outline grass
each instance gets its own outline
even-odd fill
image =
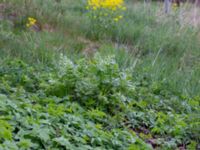
[[[87,16],[84,1],[79,2],[71,0],[37,0],[33,1],[11,0],[9,2],[3,1],[1,4],[5,7],[0,13],[5,19],[1,19],[0,30],[0,63],[3,69],[1,70],[9,70],[16,62],[7,67],[6,62],[18,59],[28,66],[40,69],[37,70],[41,77],[41,82],[45,84],[44,91],[36,90],[36,93],[44,94],[48,90],[58,90],[63,88],[62,80],[66,77],[61,78],[56,73],[55,65],[58,65],[62,54],[82,67],[80,62],[83,61],[94,63],[97,51],[101,58],[106,61],[107,57],[112,55],[120,69],[124,71],[127,69],[131,76],[131,80],[132,84],[136,85],[137,94],[129,95],[132,99],[138,100],[134,112],[127,108],[127,112],[122,112],[125,114],[130,113],[129,119],[134,118],[133,120],[137,118],[138,124],[132,121],[130,126],[135,129],[137,134],[139,129],[146,126],[140,122],[146,122],[149,130],[155,139],[163,138],[166,145],[170,143],[173,148],[173,139],[175,137],[177,146],[181,147],[183,143],[192,146],[192,143],[199,142],[197,131],[191,131],[194,124],[191,124],[186,134],[190,140],[181,138],[179,144],[176,136],[169,134],[161,133],[159,126],[156,121],[153,123],[144,116],[152,118],[161,116],[164,118],[164,122],[168,122],[170,127],[173,127],[173,123],[167,119],[165,110],[169,109],[177,120],[177,124],[181,124],[181,118],[188,124],[188,118],[193,119],[192,114],[197,114],[199,109],[200,83],[200,50],[200,28],[192,24],[188,24],[188,19],[191,14],[193,6],[189,5],[185,5],[177,10],[168,15],[163,13],[162,3],[152,2],[149,8],[141,2],[137,2],[127,1],[127,10],[124,15],[124,17],[113,30],[110,30],[102,35],[93,34],[92,23]],[[25,24],[27,17],[33,17],[37,19],[38,24],[43,29],[37,32],[34,30],[25,28]],[[83,89],[76,87],[82,95],[86,87],[94,91],[96,85],[92,82],[90,83],[86,77],[83,82],[78,83]],[[6,85],[10,88],[17,85],[7,82],[13,78],[19,78],[14,74],[8,79],[6,79],[3,91],[7,92]],[[48,85],[47,80],[51,80],[59,83],[55,85]],[[34,78],[33,81],[30,79],[30,86],[43,86],[31,84],[39,80]],[[79,106],[84,109],[87,104],[78,102]],[[44,70],[52,75],[51,79],[48,78]],[[27,77],[32,78],[30,74],[24,74],[24,81]],[[149,112],[145,112],[146,106],[147,102]],[[168,128],[164,125],[163,129],[166,133]],[[39,105],[46,108],[40,100]],[[110,118],[113,122],[117,122],[117,119]],[[94,79],[89,73],[83,76],[88,76]],[[76,130],[85,130],[82,126]],[[22,71],[28,72],[26,66]],[[45,95],[47,99],[53,95]],[[163,115],[159,107],[164,109]],[[104,144],[111,142],[107,139]],[[188,106],[181,106],[186,102]],[[172,139],[167,141],[168,135]],[[51,120],[53,115],[49,112]],[[86,115],[84,119],[92,116]],[[63,98],[58,96],[58,101]],[[26,85],[18,85],[24,88]],[[198,125],[198,120],[195,116],[193,122],[196,118]],[[77,71],[79,76],[82,73]],[[81,96],[77,98],[83,100]],[[88,113],[86,109],[83,113]],[[3,81],[6,76],[1,78]],[[11,99],[9,94],[6,96]],[[96,123],[94,118],[91,120]],[[56,139],[61,140],[67,141],[65,139]],[[106,91],[97,91],[101,93]],[[94,109],[99,108],[96,105]],[[41,109],[41,113],[45,111]],[[155,114],[151,114],[152,110]],[[32,69],[28,68],[29,72]],[[141,117],[136,116],[141,115]]]
[[[3,32],[3,37],[11,36],[14,40],[8,40],[8,44],[2,44],[3,54],[3,58],[6,54],[6,57],[14,55],[33,62],[49,62],[60,53],[67,53],[80,52],[87,48],[87,43],[78,40],[79,36],[90,40],[93,42],[98,41],[102,50],[105,44],[104,42],[118,43],[118,45],[127,45],[124,47],[129,47],[128,51],[134,54],[132,56],[140,60],[137,68],[140,68],[140,65],[149,68],[149,72],[157,82],[162,79],[166,81],[173,82],[169,88],[180,91],[187,95],[194,95],[199,94],[200,86],[194,83],[198,83],[198,72],[199,60],[198,58],[200,54],[199,51],[200,46],[199,41],[199,29],[186,24],[182,25],[179,19],[179,13],[188,9],[184,7],[168,16],[164,15],[161,11],[161,4],[153,3],[150,10],[144,10],[144,4],[136,2],[137,3],[128,2],[128,10],[125,15],[125,17],[118,25],[116,31],[108,32],[104,39],[98,38],[91,34],[90,22],[85,14],[84,4],[82,3],[78,4],[72,1],[66,1],[54,2],[37,0],[33,2],[29,1],[26,4],[22,1],[12,1],[9,3],[17,5],[14,9],[18,10],[18,5],[22,5],[24,9],[21,9],[18,17],[22,19],[27,16],[32,16],[37,18],[41,25],[49,25],[53,31],[52,33],[46,32],[35,33],[23,31],[17,35],[14,35],[9,33],[11,29],[6,30],[8,33]],[[150,65],[149,61],[154,62],[156,57],[156,65]],[[182,84],[177,84],[180,80],[182,81],[185,86],[184,90]],[[114,44],[110,44],[111,49],[115,48]],[[191,79],[195,82],[186,82]],[[123,60],[129,62],[134,62],[131,60]],[[162,66],[166,66],[164,71]],[[14,48],[18,45],[18,49]],[[122,55],[126,55],[127,51]],[[8,28],[9,25],[4,25]],[[142,69],[137,70],[142,72]],[[13,36],[17,36],[17,38],[12,37]],[[188,80],[181,80],[186,78]],[[30,9],[25,9],[27,7]]]

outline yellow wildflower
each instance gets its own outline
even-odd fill
[[[26,27],[30,27],[30,24],[28,23],[27,22]]]
[[[177,3],[173,3],[172,6],[172,7],[175,12],[178,8],[178,7]]]
[[[94,5],[93,10],[96,10],[98,8],[95,6]]]
[[[124,17],[121,15],[117,17],[120,19],[122,19]]]
[[[114,17],[114,21],[118,22],[119,20],[120,19],[116,17],[115,19]]]
[[[118,8],[121,9],[119,8],[123,8],[124,2],[124,0],[88,0],[88,7],[93,8],[93,10],[95,6],[96,9],[100,8],[109,9],[114,11]]]
[[[30,27],[36,24],[37,20],[31,17],[28,17],[28,22],[26,23],[26,27]]]

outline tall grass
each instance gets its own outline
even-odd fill
[[[11,0],[9,4],[13,6],[11,11],[16,12],[18,9],[18,16],[22,18],[29,16],[37,18],[41,25],[47,24],[52,26],[54,32],[48,32],[44,31],[35,33],[31,31],[21,30],[15,34],[11,31],[13,30],[12,24],[5,22],[6,25],[1,25],[1,32],[0,34],[2,39],[0,43],[1,59],[8,57],[12,58],[17,57],[32,63],[41,63],[45,64],[55,60],[61,53],[65,53],[76,58],[76,56],[80,57],[81,54],[87,46],[87,44],[77,39],[80,37],[91,40],[99,43],[99,50],[102,55],[113,54],[122,67],[130,66],[132,65],[134,69],[133,74],[141,76],[147,76],[151,77],[152,82],[158,82],[162,83],[163,88],[167,88],[173,91],[186,95],[195,95],[199,94],[200,88],[200,68],[199,58],[200,54],[199,29],[195,28],[190,25],[183,25],[179,18],[181,10],[168,15],[162,14],[162,6],[158,3],[152,3],[150,7],[146,7],[143,3],[128,1],[127,3],[128,8],[123,19],[117,24],[116,29],[106,33],[105,37],[95,38],[91,33],[91,23],[86,14],[87,12],[84,7],[84,1],[63,0],[59,1],[53,0],[38,0],[25,2],[20,0]]]

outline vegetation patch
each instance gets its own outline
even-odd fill
[[[7,63],[0,70],[0,92],[1,106],[0,104],[1,120],[1,149],[26,149],[30,148],[35,149],[108,149],[151,149],[154,147],[159,147],[173,149],[182,145],[196,147],[199,140],[199,125],[200,121],[198,115],[200,111],[199,102],[199,97],[194,98],[180,97],[172,94],[168,91],[164,91],[155,85],[146,84],[142,81],[137,81],[135,77],[130,73],[130,68],[120,69],[116,61],[114,56],[102,57],[97,53],[92,60],[81,59],[74,62],[66,57],[62,56],[59,62],[52,67],[48,68],[39,68],[28,65],[18,60]]]
[[[200,77],[200,63],[199,59],[200,49],[198,20],[195,13],[200,9],[191,3],[179,4],[173,4],[173,8],[166,14],[163,9],[163,3],[154,1],[137,2],[129,0],[85,0],[81,1],[69,0],[12,0],[8,1],[4,0],[0,3],[0,113],[0,150],[89,150],[149,150],[154,149],[161,150],[194,150],[200,148]],[[194,23],[188,24],[188,16],[194,16]],[[194,14],[192,8],[195,8]]]

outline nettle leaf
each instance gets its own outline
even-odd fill
[[[0,120],[0,140],[2,138],[6,140],[11,140],[12,138],[12,128],[8,122],[3,120]]]
[[[19,141],[18,146],[22,149],[28,149],[34,146],[34,144],[30,141],[32,140],[24,139],[20,139],[20,143]]]
[[[56,104],[51,103],[49,104],[48,105],[48,113],[51,115],[59,117],[59,116],[63,116],[65,112],[65,106],[61,104],[56,105]]]
[[[36,124],[35,124],[31,126],[32,130],[23,130],[23,129],[19,131],[18,136],[19,137],[29,138],[34,139],[39,139],[44,142],[48,142],[51,139],[50,136],[51,135],[53,131],[49,128],[47,127],[43,127]]]
[[[50,129],[46,128],[39,128],[41,129],[37,130],[37,136],[42,140],[45,142],[48,142],[46,141],[50,140],[50,132],[51,134]]]
[[[104,112],[97,109],[93,109],[88,111],[88,115],[92,117],[93,119],[98,118],[102,118],[106,117],[106,114]]]
[[[63,137],[55,138],[52,140],[54,141],[60,145],[63,146],[68,149],[73,149],[74,147],[69,141],[69,140],[62,136]]]
[[[187,144],[187,149],[189,150],[192,149],[190,150],[195,149],[196,149],[198,144],[196,143],[198,142],[192,141],[191,142],[188,146]]]
[[[4,95],[0,94],[0,113],[6,113],[7,111],[7,106],[6,108],[7,104],[7,97]]]
[[[3,146],[3,150],[19,150],[19,148],[15,142],[10,141],[6,141],[2,144]]]

